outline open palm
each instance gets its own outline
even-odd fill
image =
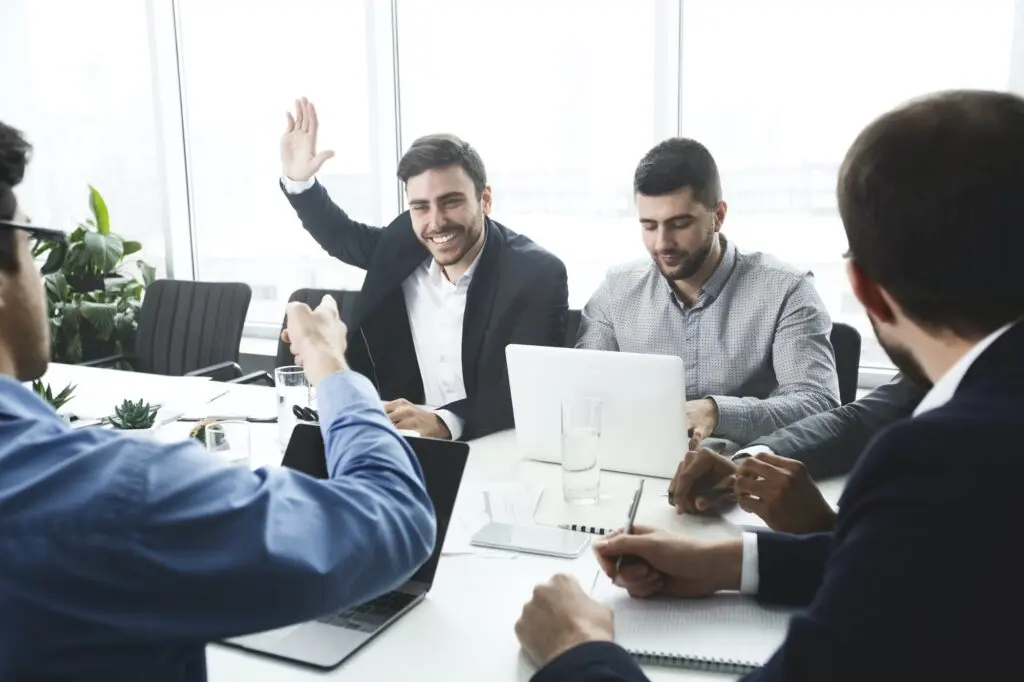
[[[303,181],[310,179],[318,171],[325,161],[333,157],[335,153],[329,149],[317,153],[318,120],[315,106],[305,98],[295,101],[295,115],[286,112],[287,128],[281,138],[281,157],[283,174],[292,180]]]

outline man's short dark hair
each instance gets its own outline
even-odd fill
[[[399,162],[397,176],[406,184],[410,179],[432,169],[456,165],[461,166],[473,183],[478,199],[482,195],[487,183],[485,166],[479,154],[470,144],[451,134],[434,134],[421,137],[415,140]]]
[[[714,208],[722,199],[721,182],[716,162],[706,147],[697,141],[686,138],[670,138],[660,143],[646,153],[637,166],[634,177],[634,192],[646,196],[662,196],[690,187],[694,198],[707,208]]]
[[[1024,248],[1024,99],[1010,93],[960,90],[934,93],[880,116],[857,137],[840,168],[837,191],[839,209],[850,246],[850,256],[864,273],[890,294],[912,320],[934,330],[947,330],[963,338],[980,338],[1024,316],[1024,289],[1019,276]]]
[[[17,202],[13,190],[23,179],[32,148],[19,130],[0,122],[0,219],[10,220],[15,213]],[[0,230],[0,270],[10,272],[17,271],[18,259],[15,252],[13,234],[10,230]]]

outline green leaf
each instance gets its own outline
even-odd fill
[[[80,225],[68,236],[68,242],[73,244],[82,242],[85,234],[89,231],[86,226]]]
[[[51,303],[59,301],[63,301],[67,300],[70,294],[70,288],[63,272],[59,271],[45,275],[44,279],[44,283],[48,299]]]
[[[69,247],[66,242],[61,242],[56,244],[52,244],[49,250],[49,254],[41,269],[42,275],[49,275],[58,272],[66,256]]]
[[[126,257],[132,254],[139,252],[143,248],[141,243],[136,241],[123,241],[123,255]]]
[[[73,334],[77,335],[79,330],[81,315],[80,308],[76,306],[73,305],[64,307],[61,329],[63,333],[69,336]]]
[[[89,186],[90,194],[90,207],[95,218],[98,233],[105,236],[109,234],[110,230],[110,223],[108,210],[104,200],[100,193],[91,185]]]
[[[101,303],[83,302],[80,307],[81,316],[92,326],[96,333],[96,337],[103,341],[109,340],[114,330],[114,318],[116,314],[116,304],[110,303]]]
[[[92,271],[102,274],[111,272],[117,267],[124,255],[124,245],[120,238],[113,235],[89,232],[85,235],[83,244],[87,257],[88,266]]]
[[[147,287],[153,283],[156,279],[156,268],[148,264],[141,260],[137,260],[137,264],[142,274],[144,285]]]

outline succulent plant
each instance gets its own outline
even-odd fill
[[[141,399],[137,401],[124,400],[121,405],[115,408],[114,414],[106,419],[114,428],[122,430],[138,430],[147,429],[153,426],[159,409]]]
[[[69,384],[54,397],[50,384],[45,384],[40,380],[34,380],[32,383],[32,390],[39,396],[51,405],[55,411],[59,411],[72,397],[77,386]]]

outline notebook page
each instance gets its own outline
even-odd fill
[[[612,607],[615,615],[615,641],[629,651],[635,653],[649,653],[712,661],[733,661],[750,665],[763,665],[783,642],[793,610],[764,607],[748,597],[730,592],[705,599],[678,600],[674,599],[634,599],[602,574],[598,576],[592,595],[594,599]]]

